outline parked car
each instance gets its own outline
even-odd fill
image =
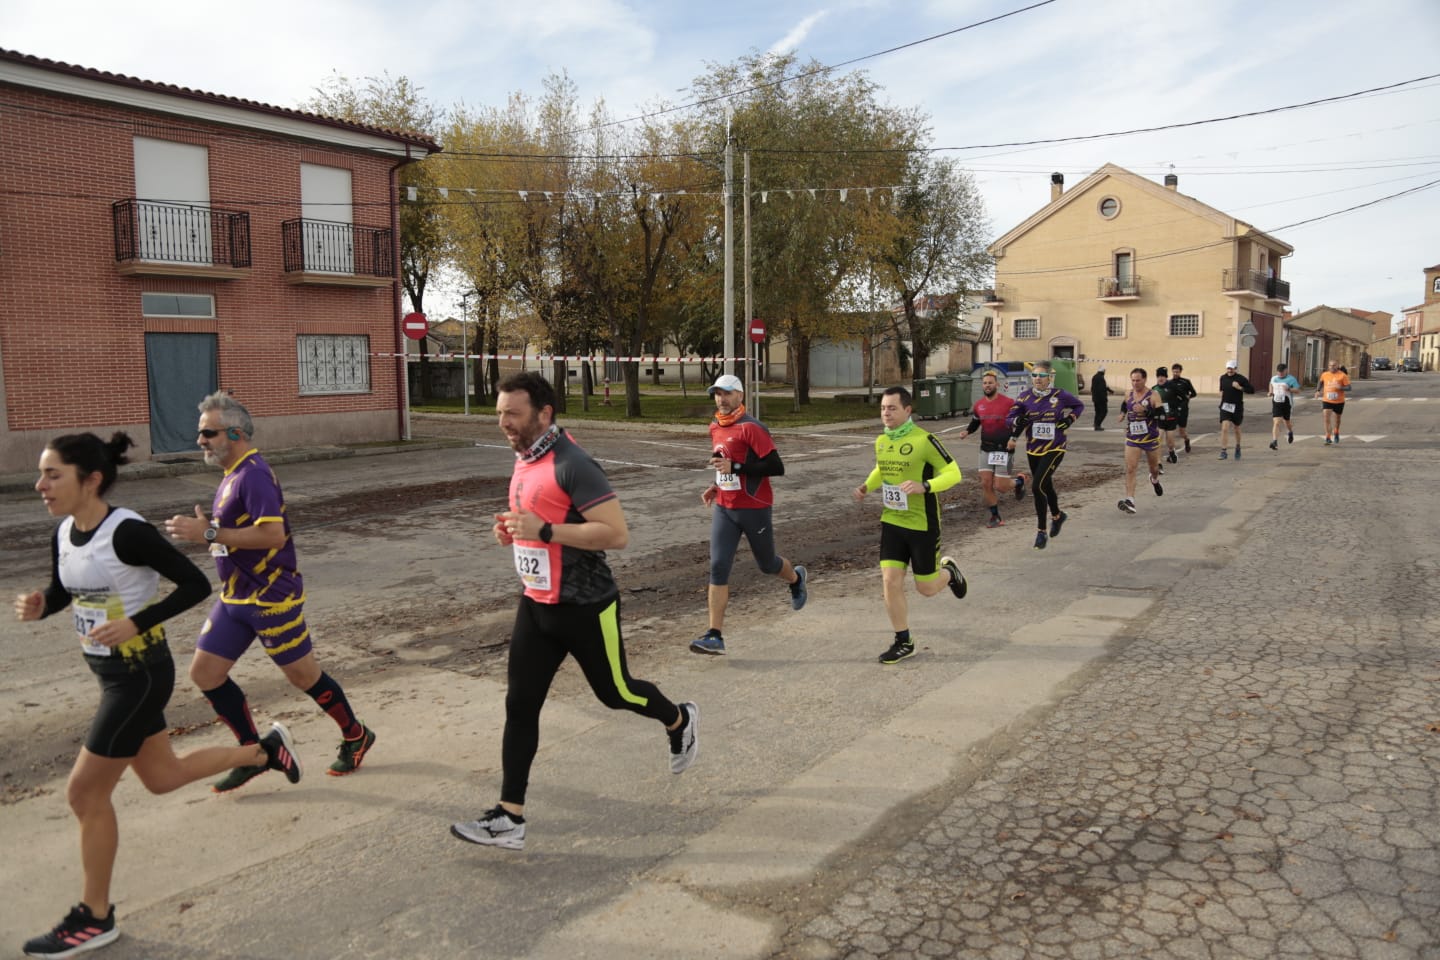
[[[1401,360],[1398,369],[1402,372],[1420,372],[1421,368],[1420,361],[1414,357],[1406,357]]]
[[[1393,370],[1391,359],[1387,357],[1376,357],[1371,362],[1371,370]]]

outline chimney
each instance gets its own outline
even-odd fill
[[[1178,176],[1173,173],[1167,173],[1164,178],[1164,186],[1171,191],[1178,191]]]
[[[1051,176],[1051,198],[1052,202],[1059,199],[1063,193],[1064,177],[1062,173],[1058,172],[1054,172]]]

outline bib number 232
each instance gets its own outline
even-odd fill
[[[550,590],[552,586],[550,555],[548,549],[513,545],[515,568],[526,588],[542,591]]]

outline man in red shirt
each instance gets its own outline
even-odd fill
[[[1013,491],[1017,500],[1024,500],[1026,479],[1021,471],[1012,476],[1013,450],[1009,448],[1010,430],[1007,424],[1007,416],[1015,401],[1007,395],[999,391],[997,373],[988,370],[982,377],[982,397],[972,405],[972,420],[959,437],[963,439],[979,430],[981,449],[978,468],[984,501],[990,513],[986,528],[995,528],[1004,525],[999,512],[997,490]]]
[[[741,535],[747,539],[758,569],[789,584],[792,609],[798,610],[805,606],[807,573],[803,566],[795,565],[775,552],[772,511],[773,499],[770,477],[784,475],[784,465],[765,425],[745,411],[743,384],[737,376],[721,375],[709,390],[717,409],[709,428],[712,452],[708,465],[715,471],[715,479],[701,495],[702,502],[711,508],[710,574],[707,596],[708,630],[689,645],[692,652],[721,656],[726,652],[722,632],[729,595],[728,580]]]

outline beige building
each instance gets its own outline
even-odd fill
[[[1418,304],[1403,309],[1399,348],[1401,356],[1422,357],[1422,334],[1431,334],[1432,364],[1424,369],[1437,369],[1433,364],[1434,334],[1440,331],[1440,264],[1423,269],[1425,282],[1424,299]]]
[[[1103,364],[1113,379],[1117,370],[1183,363],[1197,390],[1215,393],[1227,359],[1234,358],[1250,379],[1266,382],[1283,349],[1281,313],[1290,300],[1289,284],[1281,279],[1282,259],[1294,252],[1291,246],[1178,191],[1178,177],[1167,174],[1163,186],[1109,163],[1066,192],[1061,174],[1051,175],[1051,202],[994,242],[989,249],[996,261],[996,287],[984,301],[993,311],[993,358],[1010,362],[1069,357],[1086,380]]]
[[[1318,382],[1318,375],[1333,358],[1357,379],[1361,372],[1361,357],[1369,348],[1378,333],[1388,331],[1392,317],[1389,313],[1337,308],[1321,305],[1305,311],[1286,321],[1285,326],[1288,332],[1285,359],[1289,364],[1291,372],[1307,385]]]

